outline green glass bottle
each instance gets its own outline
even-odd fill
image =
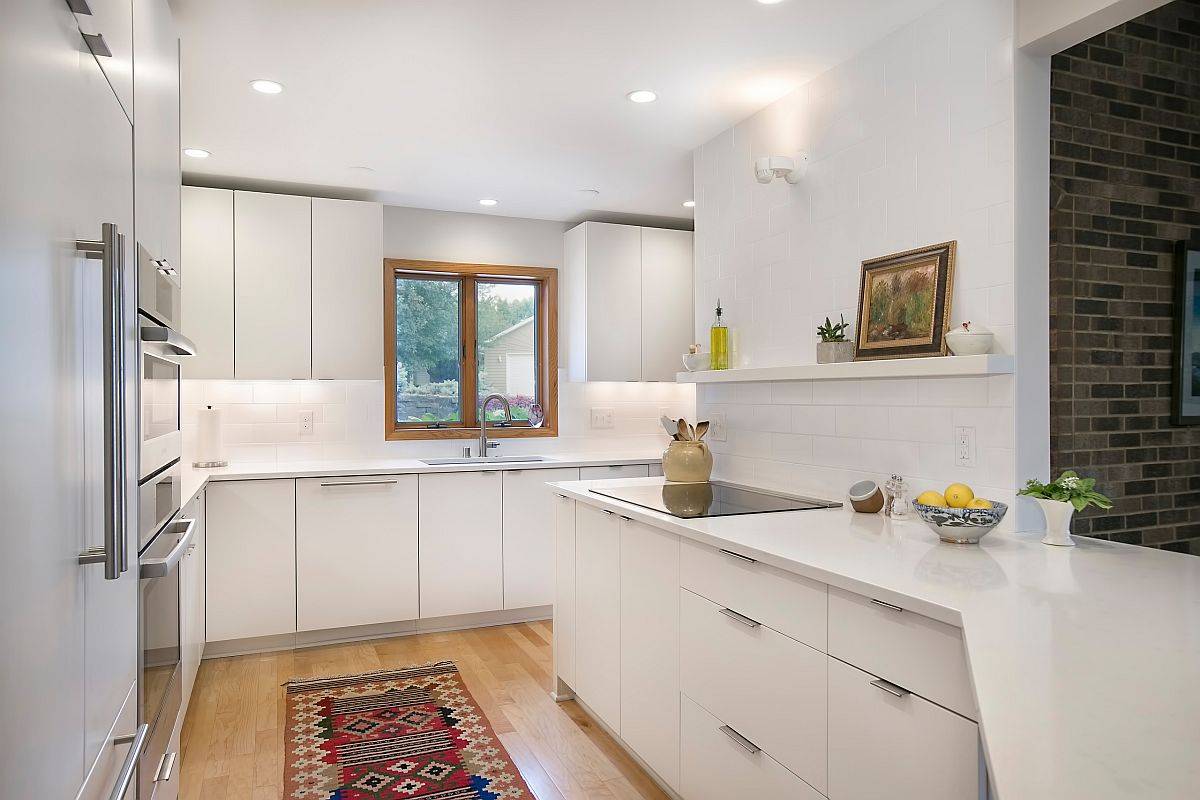
[[[710,330],[710,370],[720,370],[730,368],[729,340],[728,329],[722,318],[723,310],[718,297],[715,320]]]

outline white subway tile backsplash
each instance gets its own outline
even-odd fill
[[[798,463],[811,463],[813,458],[812,437],[798,434],[786,434],[780,433],[772,436],[772,456],[775,460]]]
[[[812,381],[813,403],[819,405],[854,405],[860,403],[861,393],[861,381],[849,380],[837,380],[833,381]]]
[[[779,382],[772,384],[772,402],[779,404],[811,404],[813,396],[812,381],[790,381],[788,382]]]
[[[918,385],[916,379],[868,379],[857,381],[860,387],[860,397],[859,402],[864,405],[896,406],[901,405],[916,405],[918,401]]]
[[[302,382],[300,386],[300,402],[314,404],[326,404],[345,403],[347,399],[347,388],[342,381],[310,381]]]
[[[919,379],[918,392],[918,404],[927,407],[982,407],[988,405],[989,391],[988,376],[968,376],[966,377],[924,378]]]
[[[253,403],[299,403],[299,382],[287,381],[265,381],[253,383]]]
[[[816,435],[832,436],[836,434],[836,408],[831,406],[799,406],[792,409],[792,432]]]
[[[861,406],[841,406],[836,408],[835,417],[835,434],[840,437],[880,439],[887,437],[889,430],[889,421],[887,413],[877,408]]]
[[[843,438],[824,436],[814,436],[812,439],[814,463],[833,467],[862,468],[862,442],[858,439]]]

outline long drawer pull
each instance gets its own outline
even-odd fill
[[[906,609],[877,599],[871,599],[870,602],[875,605],[897,612],[902,612]]]
[[[757,754],[762,751],[760,748],[728,725],[721,725],[718,730],[723,733],[751,754]]]
[[[880,679],[870,681],[871,685],[897,698],[903,698],[908,696],[911,692],[886,680]]]
[[[320,483],[322,487],[354,486],[375,485],[395,485],[398,481],[394,479],[393,480],[375,481],[357,481]]]
[[[749,563],[758,563],[756,559],[725,549],[720,549],[719,552],[736,559]]]
[[[123,800],[133,779],[138,763],[146,744],[149,731],[149,725],[144,723],[138,727],[135,734],[131,737],[119,737],[113,741],[119,745],[129,743],[131,746],[122,765],[108,800]]]
[[[753,619],[739,613],[728,608],[720,608],[719,613],[750,628],[755,628],[760,627],[761,623]]]

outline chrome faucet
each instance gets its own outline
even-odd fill
[[[488,448],[494,448],[499,446],[497,442],[488,442],[487,435],[487,410],[492,401],[497,400],[502,403],[505,416],[504,423],[510,425],[512,421],[511,407],[509,402],[504,396],[497,394],[490,394],[482,402],[480,408],[480,424],[479,455],[483,458],[488,458]]]

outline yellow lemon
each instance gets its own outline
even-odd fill
[[[922,505],[938,507],[947,507],[946,499],[941,493],[931,490],[922,493],[915,501]]]
[[[969,501],[965,507],[973,509],[990,509],[994,507],[991,501],[981,498],[974,498]]]
[[[968,485],[956,483],[947,487],[944,494],[948,505],[953,508],[965,508],[974,498],[974,494],[972,489]]]

